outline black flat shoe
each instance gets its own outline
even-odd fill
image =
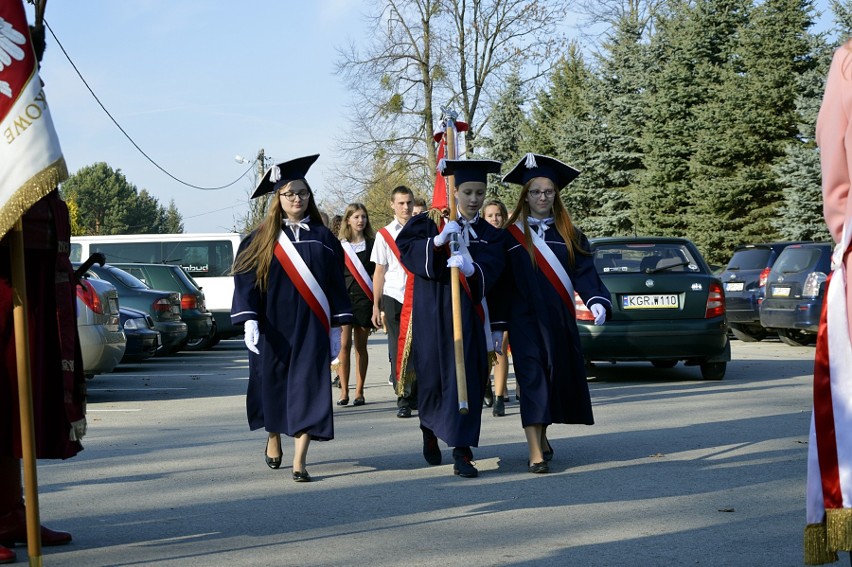
[[[364,397],[356,397],[353,402],[353,406],[360,406],[365,405],[365,401]]]
[[[505,403],[502,397],[495,398],[492,410],[492,415],[496,417],[500,417],[505,415]]]
[[[311,478],[306,469],[303,471],[294,471],[292,474],[294,482],[311,482]]]
[[[270,469],[278,469],[282,462],[283,454],[283,450],[281,456],[275,458],[269,457],[266,451],[266,445],[264,451],[265,460],[267,465]],[[281,450],[280,443],[280,437],[279,440],[279,450]]]
[[[348,397],[346,398],[340,399],[335,403],[339,406],[345,406],[349,404],[349,399]]]
[[[541,461],[543,462],[528,464],[528,471],[531,473],[538,474],[549,473],[549,464],[545,461]]]

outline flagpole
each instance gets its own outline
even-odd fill
[[[469,411],[468,395],[464,357],[463,330],[461,311],[461,288],[459,272],[459,268],[453,267],[451,271],[451,297],[453,321],[453,339],[459,411],[460,415],[467,415]],[[456,113],[452,111],[446,111],[446,123],[445,134],[447,149],[446,153],[448,161],[456,159],[455,121]],[[447,179],[448,202],[450,213],[450,220],[457,220],[458,216],[455,195],[455,184],[454,175],[449,175]],[[451,238],[450,246],[453,253],[459,249],[458,236],[454,234]]]
[[[35,440],[34,417],[33,413],[29,347],[27,291],[25,269],[22,221],[20,217],[11,232],[11,260],[13,291],[13,314],[16,349],[18,388],[24,487],[26,507],[27,543],[30,566],[40,567],[42,563]]]

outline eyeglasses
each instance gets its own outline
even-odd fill
[[[302,191],[296,192],[289,191],[285,192],[282,192],[278,195],[285,197],[289,202],[294,202],[298,199],[300,200],[304,200],[308,198],[310,194],[309,191]]]
[[[543,190],[529,190],[528,195],[534,199],[538,199],[542,196],[548,198],[553,198],[556,192],[552,189],[541,191]]]

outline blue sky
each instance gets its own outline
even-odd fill
[[[174,176],[197,186],[219,186],[235,181],[248,166],[235,163],[235,154],[254,158],[259,148],[280,161],[314,153],[322,154],[308,178],[321,194],[325,172],[333,163],[334,136],[345,128],[346,92],[341,80],[334,74],[335,47],[360,36],[361,3],[353,0],[235,2],[174,0],[48,2],[46,21],[102,103],[143,150]],[[48,32],[48,46],[41,73],[65,158],[71,173],[100,160],[120,169],[132,184],[147,190],[165,206],[172,198],[183,216],[186,232],[231,230],[245,210],[252,177],[247,176],[232,187],[216,191],[200,191],[176,183],[139,154],[96,103]]]
[[[334,138],[346,132],[349,97],[341,78],[334,74],[338,46],[366,41],[368,34],[362,13],[371,3],[357,0],[273,1],[226,2],[219,0],[123,0],[119,2],[81,0],[47,2],[46,20],[94,92],[123,128],[150,157],[175,177],[197,186],[221,186],[236,180],[248,167],[234,162],[235,154],[253,158],[260,148],[279,161],[315,153],[322,155],[307,177],[321,199],[336,160]],[[165,206],[172,198],[183,216],[186,232],[219,232],[233,229],[246,211],[253,178],[249,175],[223,191],[202,191],[181,185],[161,172],[134,148],[96,103],[48,31],[48,45],[41,74],[65,158],[71,173],[100,160],[121,171],[133,185],[147,190]],[[28,16],[32,22],[32,8],[27,3]]]

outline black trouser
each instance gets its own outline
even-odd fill
[[[396,367],[398,358],[398,342],[400,330],[400,320],[402,308],[402,303],[387,295],[383,295],[382,304],[385,320],[385,325],[388,335],[388,350],[390,359],[391,373],[394,383],[396,382],[397,371]],[[404,396],[399,396],[397,402],[397,407],[408,407],[412,409],[416,409],[416,382],[406,385]]]

